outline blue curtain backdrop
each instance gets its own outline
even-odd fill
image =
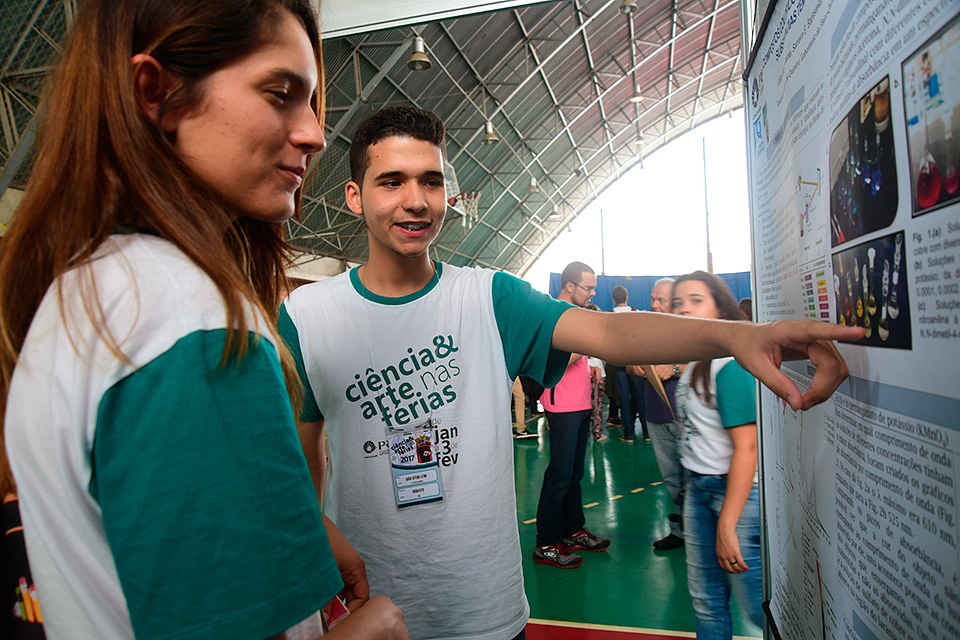
[[[612,289],[620,284],[627,289],[629,297],[628,304],[639,310],[650,310],[650,295],[655,282],[665,276],[612,276],[598,275],[598,280],[596,294],[592,302],[605,311],[610,311],[615,306],[612,299]],[[729,285],[736,300],[747,297],[752,297],[750,275],[749,271],[724,274],[716,274]],[[560,273],[550,273],[549,293],[556,298],[560,291]],[[670,277],[679,277],[675,275]]]

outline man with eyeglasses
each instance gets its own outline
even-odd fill
[[[545,473],[537,513],[537,540],[533,555],[535,562],[566,569],[579,566],[584,558],[572,552],[577,550],[602,551],[609,547],[610,540],[596,536],[586,529],[581,497],[580,482],[584,474],[585,451],[590,432],[591,404],[591,376],[600,376],[599,369],[590,367],[586,356],[572,352],[565,374],[557,385],[544,391],[541,401],[547,416],[549,431],[550,461]],[[572,262],[561,272],[561,290],[557,299],[585,309],[595,295],[597,278],[592,268],[581,262]]]

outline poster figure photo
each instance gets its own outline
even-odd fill
[[[890,225],[893,221],[897,212],[898,192],[892,121],[890,110],[890,77],[886,76],[859,99],[833,131],[830,144],[830,200],[831,246],[836,246]]]
[[[842,325],[865,327],[865,336],[854,343],[859,344],[905,349],[912,349],[911,323],[908,298],[906,270],[907,266],[904,254],[904,233],[900,231],[833,254],[833,263],[836,322]]]
[[[903,90],[910,162],[913,216],[922,215],[960,199],[960,181],[957,176],[960,162],[960,16],[923,45],[903,63]]]

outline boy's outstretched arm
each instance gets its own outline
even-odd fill
[[[617,365],[673,363],[734,356],[741,365],[796,410],[807,409],[827,399],[848,375],[847,365],[832,341],[837,339],[854,340],[863,337],[863,328],[841,326],[809,320],[788,320],[764,324],[716,320],[705,320],[658,313],[639,312],[614,314],[571,308],[564,312],[555,326],[551,344],[554,348],[595,356]],[[783,360],[810,359],[817,369],[809,389],[802,395],[796,386],[779,368]]]

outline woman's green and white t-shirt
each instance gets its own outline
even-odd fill
[[[29,558],[41,600],[47,638],[266,638],[311,617],[342,587],[301,450],[277,354],[263,320],[250,315],[249,350],[243,360],[221,364],[226,337],[224,304],[213,282],[170,242],[149,235],[131,234],[108,238],[89,265],[62,276],[63,316],[55,282],[43,300],[30,327],[10,388],[6,416],[7,449],[19,488]],[[100,306],[92,311],[117,342],[126,360],[119,359],[98,334],[81,295],[94,292]]]
[[[730,463],[734,449],[733,442],[725,429],[756,422],[755,379],[739,365],[733,357],[714,359],[711,363],[710,390],[711,403],[706,405],[694,389],[691,380],[695,362],[687,367],[680,379],[676,391],[678,418],[684,426],[680,447],[681,463],[683,467],[696,473],[707,475],[721,475],[729,473]]]
[[[307,387],[304,421],[325,420],[331,459],[326,483],[324,509],[365,561],[372,593],[389,595],[401,608],[413,638],[512,638],[522,630],[529,614],[524,592],[516,514],[510,399],[514,377],[523,373],[551,387],[562,377],[569,355],[549,348],[556,322],[570,306],[531,289],[528,284],[508,274],[436,263],[437,274],[423,290],[403,298],[383,298],[364,289],[356,270],[295,290],[281,309],[280,332],[302,367],[301,375]],[[429,421],[430,436],[413,436],[408,442],[433,441],[436,456],[426,449],[415,472],[394,473],[391,451],[399,458],[404,452],[391,435]],[[402,501],[422,490],[425,500]]]

